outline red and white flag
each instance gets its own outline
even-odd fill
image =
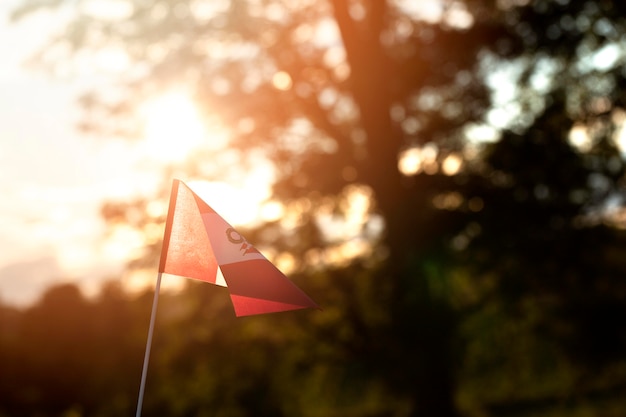
[[[243,316],[308,308],[319,308],[317,304],[294,284],[205,202],[180,180],[174,180],[171,195],[159,268],[159,272],[205,281],[213,284],[228,287],[236,316]]]

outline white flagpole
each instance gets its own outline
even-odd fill
[[[138,402],[137,406],[136,417],[140,417],[141,413],[145,388],[149,360],[152,341],[155,323],[161,280],[162,273],[159,271],[157,279],[154,296],[149,327],[142,372],[140,388]]]

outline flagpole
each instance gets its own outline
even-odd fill
[[[156,317],[157,308],[161,282],[162,272],[158,273],[153,301],[150,321],[148,335],[145,352],[142,373],[137,408],[136,417],[140,417],[141,415],[144,394],[149,360]]]

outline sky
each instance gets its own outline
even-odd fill
[[[17,23],[9,22],[9,12],[18,0],[0,3],[0,153],[0,279],[0,303],[21,307],[35,303],[46,289],[58,282],[78,283],[86,296],[96,295],[104,281],[118,278],[129,289],[154,285],[146,274],[131,276],[123,273],[127,264],[144,245],[143,235],[128,228],[111,229],[99,215],[103,202],[133,200],[140,195],[151,199],[165,211],[169,201],[154,200],[164,180],[164,167],[178,163],[199,148],[218,151],[228,145],[227,131],[212,123],[203,122],[189,94],[182,88],[164,91],[141,105],[137,114],[144,126],[143,136],[137,141],[83,135],[75,128],[82,115],[76,100],[85,87],[97,87],[103,75],[89,70],[90,66],[109,65],[105,70],[124,70],[119,54],[105,55],[105,59],[87,63],[82,70],[70,76],[53,76],[42,69],[26,65],[29,58],[49,40],[48,36],[58,27],[63,27],[63,20],[51,12],[38,13]],[[199,181],[193,178],[180,177],[230,223],[236,226],[280,213],[262,202],[269,200],[273,171],[267,163],[259,162],[235,183]],[[96,1],[94,12],[104,16],[112,3]],[[172,287],[176,288],[181,283],[171,278]],[[157,264],[154,269],[153,274],[156,280]]]
[[[146,125],[144,139],[133,143],[122,139],[90,137],[81,134],[75,127],[81,116],[77,101],[79,87],[95,82],[88,74],[77,77],[54,77],[42,70],[28,67],[25,62],[46,40],[46,28],[51,28],[56,20],[53,15],[42,13],[15,24],[8,19],[11,2],[0,4],[0,124],[0,220],[0,303],[18,306],[27,306],[36,301],[50,285],[61,282],[76,282],[87,296],[97,294],[102,282],[108,279],[121,277],[127,261],[143,243],[140,237],[128,230],[118,230],[111,234],[99,213],[104,201],[132,199],[137,195],[152,196],[163,181],[162,169],[167,164],[185,157],[207,134],[189,97],[179,91],[167,92],[144,105],[140,112]],[[223,184],[197,184],[195,190],[219,212],[228,211],[232,224],[245,223],[250,215],[234,212],[233,207],[249,207],[268,195],[267,182],[261,185],[257,182],[236,188]],[[269,181],[270,171],[255,172],[257,179]],[[215,142],[224,142],[218,133],[211,132]],[[167,200],[160,204],[167,208]]]
[[[98,214],[100,203],[109,198],[124,198],[144,186],[149,173],[136,170],[139,156],[130,145],[121,141],[105,141],[81,136],[74,127],[80,115],[75,103],[76,87],[71,80],[55,79],[46,73],[26,68],[24,62],[46,39],[38,28],[42,19],[29,20],[15,26],[8,21],[8,8],[6,4],[0,10],[0,117],[0,190],[2,194],[0,201],[0,301],[14,305],[23,305],[36,301],[46,287],[59,280],[80,281],[86,292],[94,292],[102,280],[120,271],[125,261],[119,253],[107,249],[103,238],[106,227]]]

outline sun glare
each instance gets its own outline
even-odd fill
[[[263,211],[263,204],[270,196],[270,180],[260,175],[254,175],[244,184],[237,186],[221,182],[193,181],[188,184],[195,192],[223,217],[230,223],[235,226],[252,224],[259,221],[265,213]]]
[[[145,154],[154,159],[163,162],[180,162],[195,148],[200,145],[207,134],[205,127],[195,104],[188,95],[181,92],[171,92],[147,102],[142,106],[140,113],[145,123],[144,140]]]

